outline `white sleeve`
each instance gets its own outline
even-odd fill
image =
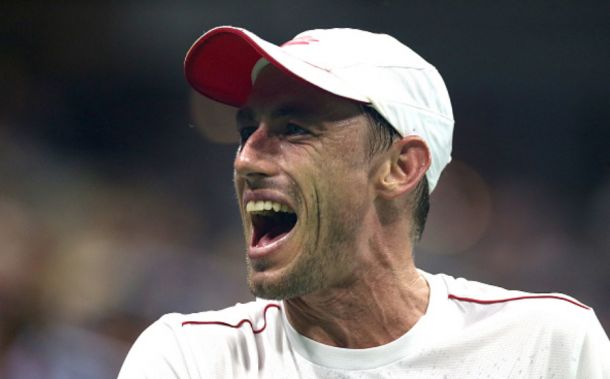
[[[575,378],[582,379],[606,379],[610,378],[610,341],[594,312],[591,310],[591,317],[583,341],[578,360],[578,366]]]
[[[145,330],[139,337],[131,348],[124,362],[118,377],[118,379],[191,379],[187,367],[182,350],[178,342],[177,337],[169,325],[165,323],[163,317]]]

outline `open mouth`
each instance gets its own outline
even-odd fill
[[[271,201],[249,201],[246,207],[247,212],[250,214],[252,227],[251,247],[263,247],[268,246],[284,238],[294,227],[297,221],[297,216],[295,212],[286,205]]]

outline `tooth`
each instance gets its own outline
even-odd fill
[[[254,211],[260,211],[264,210],[265,206],[265,202],[263,201],[257,201],[254,208]]]
[[[276,212],[294,213],[294,211],[286,205],[276,202],[268,200],[266,201],[258,200],[260,201],[249,201],[246,205],[246,210],[248,213],[257,212],[268,211],[272,210]]]

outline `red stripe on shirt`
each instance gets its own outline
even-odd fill
[[[584,305],[570,299],[559,296],[553,295],[533,295],[516,297],[512,298],[492,300],[483,300],[461,297],[454,295],[449,294],[448,298],[460,301],[471,302],[481,304],[489,304],[502,303],[511,301],[531,299],[556,299],[563,300],[585,309],[589,310],[590,308]]]
[[[221,325],[230,327],[234,328],[238,328],[245,323],[249,323],[251,327],[254,334],[258,334],[265,330],[267,324],[266,315],[268,308],[274,307],[281,310],[280,306],[276,304],[268,304],[265,308],[263,314],[264,324],[260,330],[255,330],[251,320],[245,318],[235,325],[220,321],[186,321],[182,323],[182,326],[189,324],[202,325]]]

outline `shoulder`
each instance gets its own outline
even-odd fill
[[[592,309],[568,295],[557,293],[534,293],[512,290],[508,290],[500,287],[460,278],[454,278],[443,274],[439,275],[447,286],[448,298],[457,302],[461,302],[466,306],[489,305],[508,304],[511,306],[529,308],[527,309],[545,308],[543,309],[554,308],[565,309],[579,311],[587,311]]]
[[[504,358],[512,351],[516,356],[527,357],[523,362],[538,362],[538,367],[559,367],[563,370],[578,373],[576,377],[583,378],[603,378],[610,377],[610,362],[607,358],[610,354],[610,342],[592,308],[567,295],[559,293],[533,293],[509,290],[495,286],[440,274],[433,277],[436,283],[446,291],[445,307],[443,310],[449,319],[448,323],[455,330],[459,330],[457,337],[461,341],[472,341],[474,346],[485,346],[485,352],[495,351]],[[499,342],[497,346],[493,345],[495,341]]]
[[[500,328],[521,334],[549,333],[570,336],[571,339],[578,339],[586,331],[586,325],[596,318],[594,312],[590,307],[567,295],[559,293],[534,293],[505,289],[500,287],[440,274],[435,275],[437,282],[443,283],[446,288],[446,302],[454,315],[464,322],[470,325],[476,324],[490,326],[495,325]]]
[[[138,338],[131,348],[123,364],[119,375],[119,379],[135,378],[190,378],[187,366],[185,362],[184,352],[172,326],[172,320],[176,317],[173,315],[166,315],[149,326]]]
[[[212,364],[221,368],[228,368],[233,354],[246,354],[252,345],[252,339],[261,334],[277,333],[277,326],[281,321],[281,303],[259,300],[248,303],[240,304],[221,310],[189,314],[180,314],[176,313],[164,315],[143,332],[131,349],[121,371],[119,378],[196,378],[202,370],[200,366]],[[207,362],[200,362],[204,356]],[[150,372],[155,374],[141,374]]]
[[[445,284],[447,292],[447,303],[452,315],[466,325],[488,330],[501,331],[505,337],[513,336],[518,339],[557,338],[576,345],[586,332],[586,326],[595,318],[595,314],[590,307],[567,295],[559,293],[538,293],[510,290],[495,286],[461,278],[455,278],[445,275],[436,275]]]

